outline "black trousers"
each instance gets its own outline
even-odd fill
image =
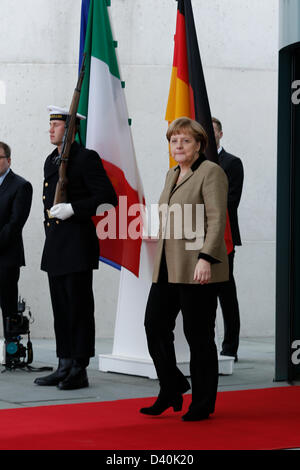
[[[229,267],[229,279],[227,282],[219,283],[218,295],[222,311],[224,326],[224,338],[222,344],[222,352],[234,356],[237,354],[239,344],[240,322],[239,306],[237,297],[237,293],[235,281],[233,274],[235,250],[228,255]]]
[[[186,390],[187,380],[177,366],[174,345],[174,332],[176,317],[181,309],[183,318],[184,333],[190,348],[190,370],[192,386],[192,400],[191,409],[212,413],[214,410],[217,392],[218,380],[218,362],[217,351],[214,339],[214,333],[217,302],[217,289],[216,284],[201,285],[175,284],[164,282],[152,283],[146,308],[145,327],[149,352],[155,365],[162,393],[172,396],[173,392],[181,392]]]
[[[18,308],[18,284],[20,273],[20,267],[9,267],[7,268],[0,268],[0,306],[2,311],[3,323],[3,330],[5,339],[7,339],[7,329],[6,325],[7,321],[7,318],[17,314]]]
[[[92,271],[74,273],[58,276],[54,276],[48,275],[51,299],[54,317],[54,326],[56,341],[56,353],[59,358],[87,359],[88,364],[88,358],[95,356],[95,331],[94,308],[94,299],[92,285],[93,275]]]

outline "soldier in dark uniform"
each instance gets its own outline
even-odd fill
[[[43,196],[46,238],[40,268],[48,273],[50,292],[54,317],[54,327],[56,342],[56,351],[59,361],[57,370],[53,374],[35,379],[36,385],[56,385],[63,390],[82,388],[89,386],[86,368],[89,363],[89,358],[95,355],[94,345],[95,341],[94,303],[92,284],[93,269],[98,269],[99,257],[99,242],[92,218],[100,204],[108,203],[117,206],[117,197],[113,187],[106,173],[99,155],[94,151],[85,148],[74,140],[72,144],[68,162],[67,173],[68,183],[67,188],[68,202],[53,206],[59,167],[59,158],[68,110],[50,106],[50,141],[58,147],[47,157],[44,167],[44,183]],[[77,115],[78,123],[82,116]]]
[[[22,236],[22,231],[29,215],[32,201],[32,185],[22,177],[14,173],[11,169],[11,151],[9,146],[3,142],[0,142],[0,306],[2,311],[4,336],[7,340],[7,319],[17,314],[18,306],[18,282],[20,274],[20,267],[25,265],[24,250]]]

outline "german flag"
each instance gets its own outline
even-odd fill
[[[205,152],[206,158],[218,164],[218,154],[214,134],[209,103],[199,49],[192,7],[191,0],[177,0],[178,4],[176,26],[173,64],[169,94],[165,119],[170,123],[174,120],[182,116],[190,117],[200,123],[204,128],[208,135],[208,146]],[[228,254],[233,250],[233,246],[229,218],[227,213],[227,221],[225,233],[225,240]],[[170,167],[174,166],[178,163],[170,156]]]

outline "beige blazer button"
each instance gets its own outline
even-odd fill
[[[48,182],[45,182],[45,187],[48,187]]]

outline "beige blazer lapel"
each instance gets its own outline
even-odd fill
[[[171,197],[174,193],[176,191],[193,175],[193,172],[190,168],[188,171],[180,181],[179,183],[175,184],[176,180],[174,181],[173,188],[171,191],[170,195]],[[177,173],[176,174],[177,176]]]
[[[171,170],[173,170],[173,172],[169,180],[168,185],[166,189],[166,194],[167,198],[168,203],[169,201],[174,189],[175,186],[176,188],[176,182],[178,178],[179,170],[179,166],[177,166]]]

